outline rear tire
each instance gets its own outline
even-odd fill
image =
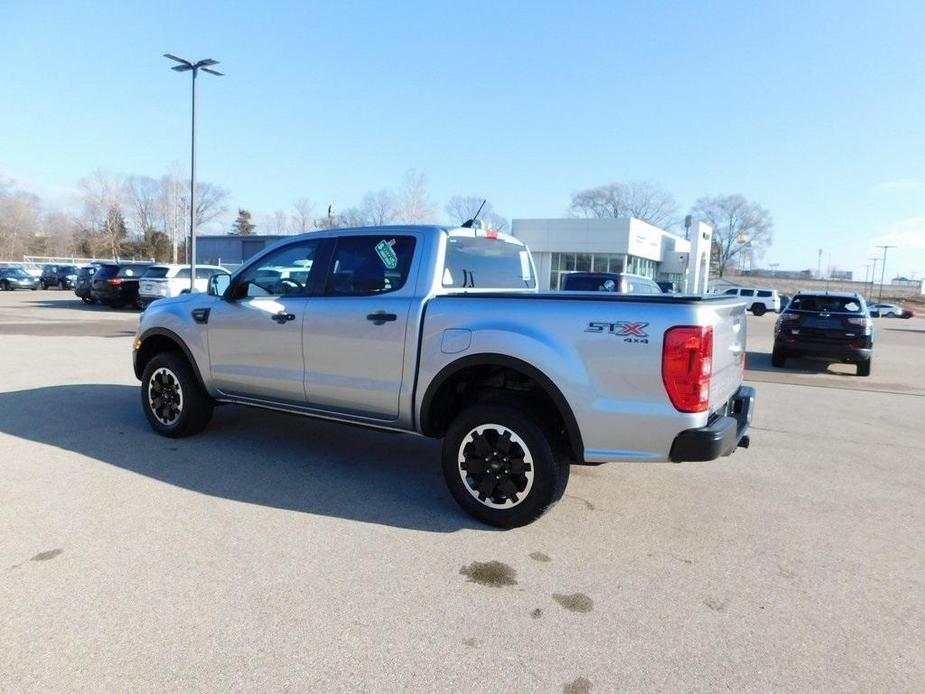
[[[453,497],[466,512],[483,523],[502,528],[512,528],[526,525],[537,519],[562,497],[569,477],[570,462],[567,456],[555,452],[546,433],[522,411],[506,405],[478,404],[463,411],[451,424],[444,438],[442,462],[445,479]]]
[[[81,297],[82,300],[85,304],[92,305],[96,302],[90,297]]]
[[[784,368],[785,366],[787,357],[784,353],[777,349],[772,350],[771,362],[773,367],[778,368]]]
[[[766,311],[766,307],[762,304],[756,303],[751,306],[751,312],[756,316],[762,316]]]
[[[869,376],[871,371],[871,367],[872,357],[857,363],[857,375],[863,377]]]
[[[0,290],[5,291],[9,291],[10,289],[10,285],[8,281],[4,280],[0,285]]]
[[[214,403],[198,382],[189,364],[183,355],[177,352],[162,352],[153,357],[145,367],[142,378],[141,397],[142,407],[150,425],[158,433],[170,439],[193,435],[203,430],[211,420]]]

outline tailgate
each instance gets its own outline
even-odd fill
[[[725,405],[742,383],[745,363],[746,337],[747,328],[745,304],[729,302],[713,306],[714,322],[713,364],[710,393],[710,412],[715,411]]]
[[[144,278],[139,281],[139,293],[146,296],[167,296],[167,279],[157,278],[146,279]]]

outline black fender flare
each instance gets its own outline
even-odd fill
[[[154,327],[147,330],[139,336],[143,350],[145,340],[157,336],[165,337],[175,343],[180,349],[189,363],[200,386],[207,392],[206,387],[197,363],[190,350],[181,337],[172,331],[165,328],[158,327]],[[140,349],[133,350],[133,367],[136,378],[141,381],[143,368],[139,362],[138,357]]]
[[[493,353],[482,353],[466,356],[452,362],[439,371],[427,388],[422,401],[419,419],[420,431],[426,435],[433,436],[434,432],[428,430],[425,424],[429,420],[434,399],[446,381],[462,370],[475,366],[496,366],[508,368],[521,372],[537,383],[550,398],[561,416],[565,426],[574,459],[579,462],[584,462],[584,449],[580,429],[571,407],[559,388],[545,373],[527,362],[506,355]]]

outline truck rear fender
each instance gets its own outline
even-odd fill
[[[577,421],[566,399],[560,390],[546,374],[523,360],[497,353],[480,353],[467,355],[443,367],[432,380],[421,401],[420,418],[420,430],[425,435],[438,437],[444,434],[453,416],[470,404],[481,401],[508,402],[528,411],[560,434],[560,445],[577,461],[584,461],[584,447]]]

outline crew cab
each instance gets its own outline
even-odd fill
[[[236,403],[443,439],[443,475],[456,501],[476,519],[502,528],[529,524],[564,494],[571,463],[709,461],[746,446],[755,391],[742,385],[746,335],[745,304],[723,296],[626,295],[597,292],[538,292],[534,263],[522,242],[499,232],[470,227],[396,226],[333,230],[286,238],[249,260],[231,275],[214,275],[207,292],[156,301],[142,314],[134,346],[134,371],[141,384],[141,407],[154,431],[174,439],[204,430],[216,403]],[[278,273],[278,268],[302,268],[302,272]]]

